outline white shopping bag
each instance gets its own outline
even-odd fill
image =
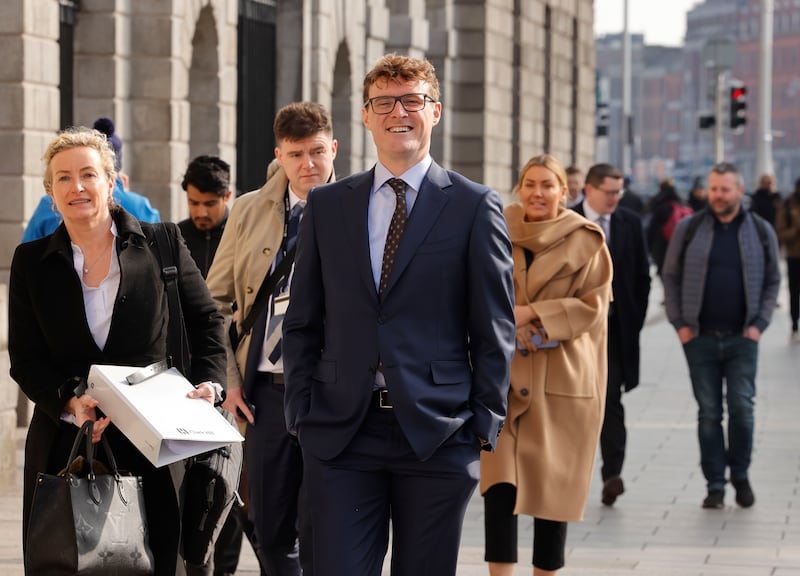
[[[193,388],[192,384],[175,368],[159,371],[135,384],[129,384],[128,376],[143,370],[139,367],[103,365],[92,365],[89,372],[87,393],[97,400],[100,408],[120,430],[155,466],[159,467],[236,442],[244,441],[242,435],[206,400],[186,397]]]

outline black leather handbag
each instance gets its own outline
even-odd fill
[[[81,428],[74,441],[66,468],[57,475],[39,473],[33,498],[27,537],[25,565],[26,574],[69,575],[108,575],[126,576],[153,574],[154,562],[149,546],[141,477],[120,474],[106,437],[101,438],[110,470],[94,458],[94,446],[91,441],[94,423],[88,420]],[[78,456],[81,441],[85,436],[87,456]]]

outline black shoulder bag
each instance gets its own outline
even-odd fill
[[[182,539],[183,557],[187,563],[199,566],[206,566],[212,558],[216,541],[234,502],[238,497],[237,491],[242,464],[243,450],[241,443],[235,443],[185,460],[186,469],[181,491],[182,515]],[[187,378],[190,370],[190,353],[178,287],[178,270],[175,264],[172,242],[163,223],[153,225],[164,280],[168,294],[169,314],[167,349],[172,355],[174,364]],[[232,426],[236,426],[233,416],[223,408],[217,408]]]

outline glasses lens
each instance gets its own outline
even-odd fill
[[[405,109],[410,112],[417,111],[421,110],[425,105],[425,99],[424,95],[420,94],[409,94],[401,97],[400,100]]]
[[[375,113],[382,114],[386,114],[390,113],[393,109],[396,101],[394,97],[387,96],[385,97],[376,97],[371,100],[373,109]]]

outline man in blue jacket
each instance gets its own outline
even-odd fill
[[[775,305],[780,283],[778,242],[773,228],[757,215],[742,209],[741,202],[745,190],[742,177],[733,164],[723,162],[712,167],[708,180],[708,198],[709,208],[681,221],[675,230],[667,251],[662,275],[665,291],[665,302],[668,319],[677,331],[687,359],[694,394],[698,404],[698,432],[702,470],[706,479],[708,492],[702,506],[710,509],[723,509],[727,467],[730,471],[730,481],[736,492],[736,503],[745,508],[752,506],[755,500],[748,476],[753,442],[755,381],[760,336],[769,324]],[[727,448],[723,429],[723,398],[727,400],[728,416]]]

